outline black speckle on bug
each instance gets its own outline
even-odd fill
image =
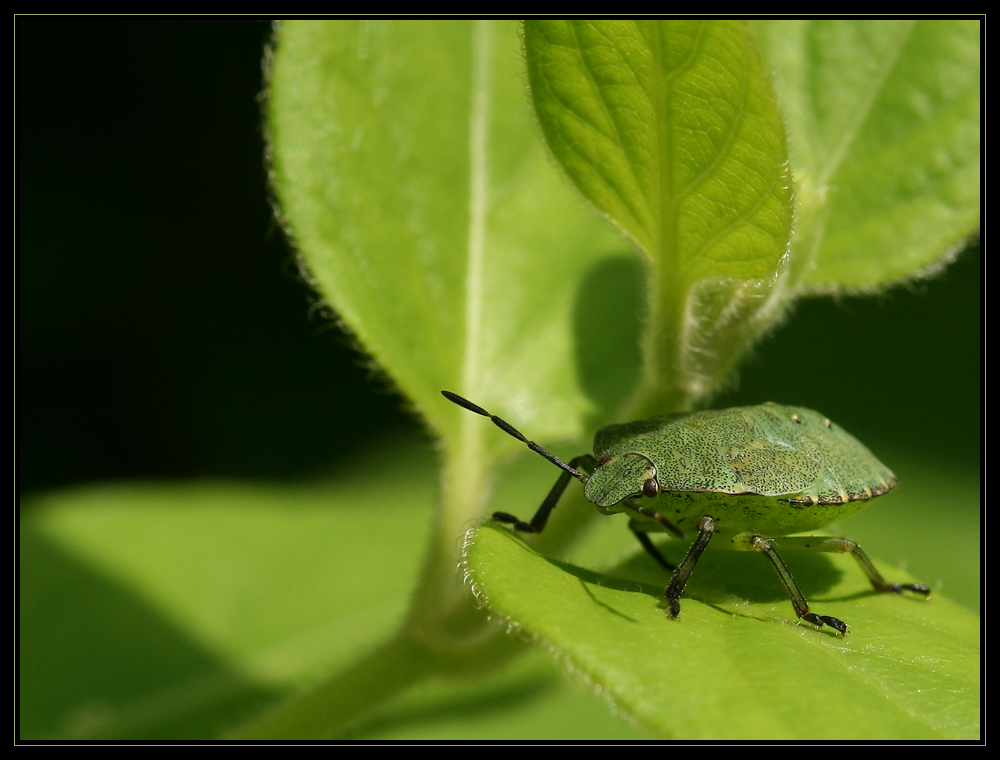
[[[893,488],[898,484],[898,478],[894,477],[888,483],[882,484],[877,484],[871,487],[871,493],[873,497],[883,495]]]
[[[820,505],[838,505],[842,504],[851,499],[846,499],[842,496],[838,496],[830,497],[822,496],[818,498],[817,503]]]

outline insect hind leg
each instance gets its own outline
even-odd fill
[[[930,588],[922,584],[903,584],[887,582],[875,567],[867,555],[856,542],[842,537],[808,536],[804,537],[788,537],[780,539],[782,548],[799,549],[835,553],[851,553],[876,591],[883,593],[900,593],[905,590],[921,594],[929,598],[931,594]]]
[[[796,614],[799,618],[818,626],[827,625],[834,628],[842,638],[848,632],[848,627],[845,622],[835,617],[818,615],[810,611],[808,603],[789,570],[770,541],[758,535],[743,535],[736,538],[747,538],[746,546],[751,550],[763,553],[772,564],[793,605]],[[734,548],[739,548],[740,541],[734,540]]]

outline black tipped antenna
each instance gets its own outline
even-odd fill
[[[440,391],[444,397],[456,404],[474,413],[490,418],[495,425],[518,440],[526,444],[528,448],[542,456],[572,476],[582,481],[586,481],[588,477],[537,444],[529,440],[510,424],[479,406],[456,394],[445,390]]]

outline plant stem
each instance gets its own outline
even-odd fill
[[[229,737],[240,740],[323,739],[338,735],[397,693],[421,681],[436,669],[437,664],[422,645],[406,633],[401,633],[321,684],[287,701],[248,724]]]
[[[411,609],[401,631],[366,656],[306,692],[293,697],[236,732],[231,738],[246,740],[320,739],[338,736],[393,697],[433,675],[482,672],[500,664],[526,649],[523,641],[506,635],[501,627],[490,622],[459,575],[463,531],[479,518],[486,495],[484,464],[481,452],[481,431],[468,424],[467,445],[459,449],[458,462],[446,459],[442,484],[441,507],[418,587],[411,603]]]

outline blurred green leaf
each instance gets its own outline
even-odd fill
[[[881,499],[845,522],[828,530],[846,535],[864,545],[871,554],[899,566],[939,593],[979,614],[981,606],[981,485],[979,470],[966,466],[950,466],[911,452],[886,450],[885,454],[900,478],[900,485],[890,496]],[[880,452],[887,447],[878,446]]]
[[[202,713],[223,710],[228,699],[253,695],[257,706],[332,669],[343,667],[378,642],[404,618],[427,537],[433,500],[433,459],[423,446],[404,441],[354,464],[351,473],[326,483],[281,486],[235,483],[119,484],[94,486],[32,499],[21,529],[28,544],[22,556],[22,714],[35,722],[22,728],[25,734],[50,738],[185,736],[184,730],[164,733],[174,720],[189,730],[196,724],[205,736],[212,735],[236,719],[231,708],[224,721],[206,735]],[[406,499],[370,487],[385,457],[393,460],[397,476],[409,483]],[[94,605],[79,610],[73,599],[89,599]],[[247,706],[236,710],[235,716],[250,717]]]
[[[956,252],[980,222],[980,22],[976,20],[895,20],[754,21],[763,53],[772,69],[788,132],[798,209],[792,257],[796,281],[820,291],[870,288],[908,277]]]
[[[23,739],[212,739],[329,673],[363,659],[403,620],[431,523],[435,470],[425,443],[406,440],[375,449],[327,481],[290,485],[217,482],[91,486],[37,497],[26,503],[21,529],[20,734]],[[612,715],[598,698],[562,680],[547,657],[536,657],[480,680],[438,678],[372,714],[356,728],[360,736],[499,737],[638,737],[642,735]],[[370,487],[386,461],[393,461],[396,475],[408,483],[406,498]],[[495,670],[495,663],[482,662],[483,671]]]
[[[452,680],[433,679],[407,693],[400,699],[376,712],[342,737],[347,739],[403,741],[440,740],[457,741],[552,740],[573,741],[588,740],[619,741],[649,739],[655,736],[610,711],[608,703],[586,685],[572,683],[546,653],[536,650],[511,663],[500,672],[485,671],[476,679]]]

